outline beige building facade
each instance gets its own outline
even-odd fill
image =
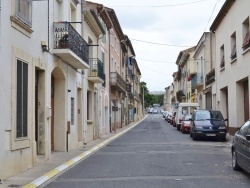
[[[217,93],[216,102],[217,109],[221,110],[225,118],[228,118],[228,123],[229,133],[233,134],[245,121],[249,119],[249,88],[250,68],[249,64],[250,60],[250,14],[249,9],[250,5],[250,1],[246,0],[235,1],[233,0],[226,0],[226,1],[215,19],[210,29],[214,34],[216,39],[215,41],[216,65],[215,71],[216,79],[216,95]]]

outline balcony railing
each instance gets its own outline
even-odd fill
[[[207,86],[215,81],[215,69],[214,69],[208,73],[205,78],[205,85]]]
[[[93,82],[96,83],[103,83],[105,81],[105,77],[103,63],[97,58],[90,58],[89,61],[90,68],[89,71],[89,77],[88,79]]]
[[[120,92],[126,93],[126,81],[124,81],[122,77],[116,72],[110,72],[110,83],[111,87],[112,87]]]
[[[183,101],[181,100],[186,98],[186,92],[185,94],[186,90],[184,89],[177,91],[176,94],[177,99],[180,103],[181,102]]]
[[[83,69],[89,68],[88,67],[88,61],[89,57],[88,56],[89,52],[89,48],[87,43],[82,37],[73,27],[70,23],[66,22],[61,23],[61,22],[57,23],[54,23],[54,48],[53,53],[57,55],[70,64],[76,68]]]
[[[126,83],[126,90],[129,94],[131,91],[131,84],[130,83]]]
[[[204,82],[203,84],[203,74],[199,73],[195,75],[192,79],[191,83],[192,89],[196,89],[202,86],[203,86]]]
[[[220,67],[222,70],[225,66],[225,60],[224,55],[221,60]]]
[[[138,99],[139,99],[139,95],[136,90],[134,93],[135,98]]]
[[[243,43],[242,47],[244,51],[245,50],[250,47],[250,32],[248,32],[245,37]]]
[[[231,56],[230,55],[231,60],[234,60],[237,56],[236,45],[234,45],[232,49]]]

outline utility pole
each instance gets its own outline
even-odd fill
[[[145,111],[144,98],[144,85],[142,89],[143,89],[143,117],[145,115]]]

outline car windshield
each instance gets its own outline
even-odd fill
[[[191,115],[186,115],[184,120],[189,121],[187,120],[191,119]]]
[[[218,121],[224,120],[222,115],[220,111],[199,111],[201,112],[197,112],[196,115],[196,120],[220,120]]]

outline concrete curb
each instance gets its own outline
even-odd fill
[[[71,167],[77,163],[82,161],[100,149],[117,138],[124,134],[128,131],[136,126],[148,116],[146,116],[138,122],[119,133],[118,133],[110,138],[93,147],[87,151],[86,151],[70,160],[69,160],[61,165],[52,170],[38,178],[30,183],[23,186],[23,188],[35,188],[40,186],[45,183],[49,180],[60,174],[70,167]]]

